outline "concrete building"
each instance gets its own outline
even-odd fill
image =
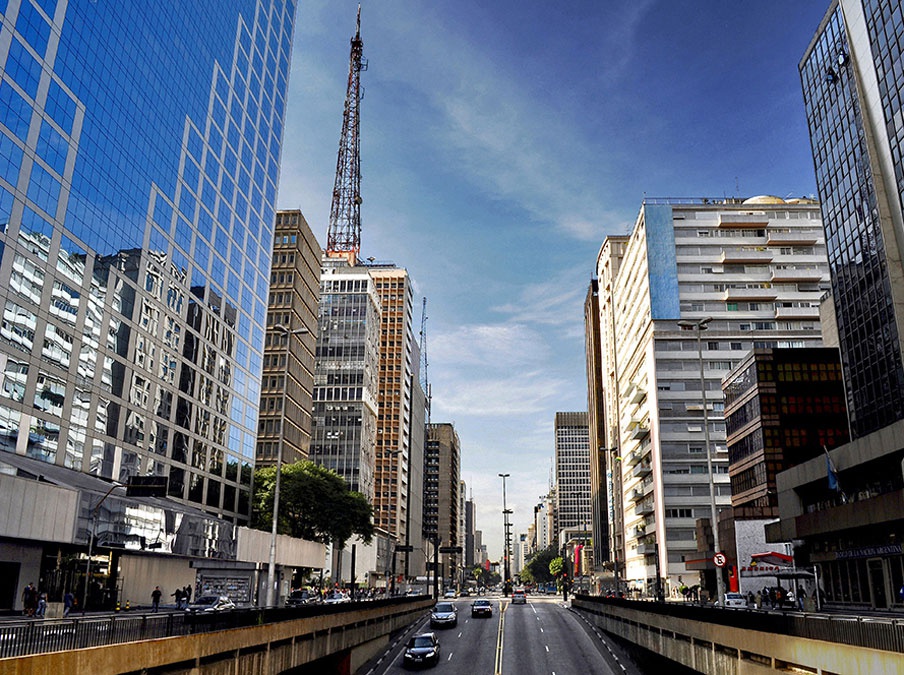
[[[612,564],[608,511],[609,500],[607,475],[610,460],[607,445],[605,424],[601,334],[598,279],[594,278],[589,285],[584,308],[586,370],[588,381],[588,428],[590,463],[590,522],[592,530],[592,561],[594,569],[600,571],[604,562]]]
[[[375,498],[374,480],[379,388],[381,306],[373,278],[365,267],[349,267],[344,260],[324,258],[321,280],[313,409],[313,422],[310,456],[312,460],[344,477],[351,490],[361,492],[372,504]]]
[[[424,467],[424,533],[427,539],[434,542],[438,541],[440,546],[457,546],[458,541],[460,465],[461,449],[459,437],[452,423],[429,423],[427,427],[427,436]],[[452,571],[456,570],[461,556],[454,554],[441,554],[439,558],[443,574],[448,581]]]
[[[555,472],[558,524],[559,530],[579,528],[583,530],[591,527],[591,493],[590,482],[591,468],[587,416],[587,412],[557,412],[555,416]]]
[[[258,466],[275,464],[281,440],[283,446],[283,463],[289,463],[308,458],[310,445],[315,358],[322,250],[300,210],[277,211],[272,256],[259,416],[256,459]]]
[[[624,539],[624,567],[619,560],[620,574],[634,593],[653,594],[662,578],[665,594],[676,593],[680,578],[687,574],[686,560],[698,558],[697,520],[710,519],[711,481],[718,509],[728,507],[730,496],[720,380],[751,348],[821,346],[818,303],[828,281],[825,242],[818,206],[812,201],[760,197],[716,200],[646,199],[630,236],[606,239],[597,264],[606,424],[613,471],[613,539],[619,559]]]
[[[89,532],[97,534],[97,560],[93,562],[90,603],[110,605],[132,571],[123,561],[131,549],[164,566],[165,554],[185,554],[180,563],[188,573],[189,557],[235,559],[235,525],[249,521],[276,193],[296,3],[245,1],[211,11],[200,6],[6,2],[1,5],[0,105],[0,304],[4,309],[0,340],[0,419],[3,471],[22,491],[5,512],[7,526],[55,516],[63,503],[74,520],[45,540],[45,525],[26,533],[0,528],[0,609],[21,598],[20,586],[44,578],[52,600],[67,586],[85,588]],[[161,478],[167,498],[157,500],[153,518],[134,518],[144,508],[115,484],[146,476]],[[43,476],[52,472],[57,491],[21,476]],[[183,518],[201,528],[186,540]],[[148,538],[150,522],[168,523]],[[180,45],[192,45],[192,58],[186,59]],[[135,26],[143,26],[144,38],[135,40]]]
[[[904,82],[899,64],[903,41],[904,9],[900,4],[844,0],[832,2],[801,62],[800,71],[832,274],[832,295],[850,422],[851,442],[830,451],[833,482],[829,485],[826,458],[815,458],[777,475],[781,523],[767,532],[772,540],[801,540],[805,547],[795,553],[801,561],[818,566],[828,601],[850,608],[902,606],[898,591],[904,581],[904,480],[901,475],[904,458],[904,269],[904,220],[900,182],[904,133],[899,94]]]

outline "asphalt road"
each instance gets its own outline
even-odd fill
[[[437,667],[424,670],[445,675],[566,675],[589,673],[604,675],[639,675],[636,667],[604,636],[597,635],[587,623],[558,598],[550,596],[529,597],[526,605],[511,605],[509,600],[501,597],[490,597],[494,610],[492,618],[470,618],[471,597],[454,600],[459,616],[457,627],[430,629],[428,617],[398,639],[377,659],[358,671],[359,675],[379,675],[404,673],[403,653],[408,638],[415,633],[434,630],[440,642],[441,659]]]

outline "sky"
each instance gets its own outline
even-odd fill
[[[462,445],[461,476],[477,506],[477,523],[492,560],[498,560],[503,549],[502,480],[497,474],[507,472],[506,495],[515,534],[527,531],[535,507],[549,490],[554,454],[554,413],[587,410],[583,304],[604,237],[630,232],[645,197],[812,196],[815,192],[814,172],[797,67],[828,6],[830,0],[574,0],[566,5],[538,0],[362,0],[361,31],[368,68],[361,76],[362,255],[407,268],[416,288],[414,331],[420,330],[422,296],[427,298],[427,351],[433,422],[454,422]],[[284,138],[278,207],[301,210],[322,246],[326,241],[357,0],[299,0]]]

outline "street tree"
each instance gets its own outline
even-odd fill
[[[279,513],[277,531],[297,538],[342,546],[353,536],[358,535],[365,542],[370,542],[373,536],[372,507],[361,493],[351,491],[343,478],[333,471],[307,460],[282,466]],[[276,467],[267,467],[255,471],[254,483],[252,524],[256,529],[271,530]]]
[[[550,573],[549,566],[552,559],[556,557],[557,552],[552,546],[537,552],[526,563],[525,567],[535,583],[542,584],[547,583],[553,580],[554,576]],[[524,570],[522,570],[522,575],[524,574]]]

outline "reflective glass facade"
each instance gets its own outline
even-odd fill
[[[193,0],[189,2],[99,3],[86,0],[0,0],[0,370],[0,449],[113,479],[152,474],[169,476],[169,496],[243,523],[248,518],[276,194],[295,10],[294,0]]]
[[[838,3],[829,11],[800,68],[826,236],[851,426],[851,438],[859,438],[904,417],[904,370],[902,366],[901,337],[894,310],[894,295],[904,290],[893,288],[889,268],[889,253],[898,245],[889,224],[890,214],[900,214],[904,180],[901,152],[904,129],[901,113],[901,91],[904,87],[904,74],[899,66],[902,42],[902,9],[898,3],[884,0],[845,3],[852,16],[865,12],[871,52],[851,58],[851,45],[842,7]],[[858,79],[863,72],[877,78],[886,129],[871,129],[864,111],[878,103],[860,98],[866,89]],[[878,153],[890,151],[898,187],[896,195],[877,188]],[[887,136],[890,148],[877,148]]]

